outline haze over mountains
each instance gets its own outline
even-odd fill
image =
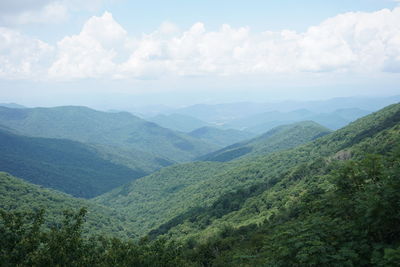
[[[400,95],[388,97],[350,97],[334,98],[326,100],[312,101],[289,101],[270,103],[247,102],[237,103],[215,104],[199,104],[167,111],[163,111],[163,113],[171,113],[182,114],[195,117],[201,120],[218,122],[247,117],[257,114],[274,111],[283,112],[284,113],[303,109],[318,113],[330,113],[336,110],[356,108],[364,110],[375,111],[393,103],[400,101]]]
[[[301,102],[291,101],[272,103],[256,103],[250,102],[219,104],[199,104],[177,109],[172,108],[162,111],[163,115],[151,116],[146,116],[147,110],[143,108],[141,116],[155,122],[164,123],[165,127],[185,132],[193,131],[196,126],[198,128],[206,126],[218,127],[225,129],[231,129],[242,130],[256,134],[261,134],[277,126],[297,122],[308,120],[314,121],[332,130],[339,129],[355,119],[359,118],[390,104],[400,101],[400,96],[394,96],[392,97],[381,97],[373,98],[359,97],[337,98],[327,100],[315,101],[307,101]],[[187,128],[182,127],[182,125],[189,125],[189,118],[191,117],[191,123],[196,123]]]

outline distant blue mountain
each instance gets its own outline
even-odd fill
[[[0,106],[10,108],[20,108],[18,109],[26,108],[25,106],[14,103],[0,103]]]

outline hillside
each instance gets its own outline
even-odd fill
[[[280,153],[271,154],[276,157],[258,157],[258,167],[252,168],[253,173],[263,173],[261,180],[247,189],[241,187],[235,192],[224,195],[205,212],[189,212],[181,217],[180,223],[174,222],[173,225],[177,225],[186,221],[211,221],[215,218],[214,227],[204,224],[200,228],[196,223],[192,232],[189,226],[185,224],[185,231],[193,233],[204,227],[203,229],[210,227],[207,231],[216,230],[215,225],[223,223],[230,223],[236,227],[245,225],[261,223],[274,212],[281,211],[283,206],[295,202],[302,190],[306,190],[309,185],[307,179],[311,179],[318,183],[319,177],[328,173],[334,173],[333,169],[338,168],[335,164],[341,161],[353,159],[358,160],[365,158],[369,154],[384,154],[400,146],[400,104],[396,110],[392,109],[393,113],[385,113],[389,116],[380,116],[383,112],[374,115],[378,116],[363,119],[354,125],[321,138],[310,144]],[[276,163],[281,162],[282,166],[265,168],[262,164],[267,164],[266,160]],[[279,177],[271,174],[281,168],[287,168]],[[170,232],[182,236],[182,225]],[[256,180],[254,175],[246,178]],[[376,125],[373,120],[379,120]],[[306,155],[306,159],[301,159]],[[200,236],[205,236],[203,232]]]
[[[271,174],[264,172],[262,180],[247,189],[243,188],[224,195],[210,206],[193,209],[176,217],[150,233],[152,237],[162,235],[170,238],[184,240],[191,258],[200,259],[203,265],[258,266],[270,265],[275,266],[397,266],[400,243],[399,214],[393,211],[399,209],[400,185],[399,181],[400,165],[400,104],[388,107],[356,122],[341,130],[321,138],[310,144],[291,150],[291,154],[281,155],[273,154],[288,163],[289,158],[299,162],[291,166],[276,180]],[[259,158],[260,163],[265,163],[271,157]],[[307,160],[302,161],[299,157],[307,155]],[[262,171],[263,167],[259,164],[258,171]]]
[[[136,170],[104,160],[95,149],[87,145],[74,141],[63,139],[38,138],[22,136],[0,129],[0,171],[8,172],[32,183],[56,189],[78,197],[90,198],[108,191],[116,187],[148,174],[140,169]]]
[[[214,177],[220,173],[225,171],[232,167],[231,165],[212,162],[196,162],[170,166],[162,169],[137,181],[117,188],[93,199],[93,201],[99,204],[112,207],[122,211],[129,216],[134,226],[135,231],[145,234],[150,230],[159,226],[161,222],[165,222],[177,215],[186,211],[195,205],[196,200],[202,200],[197,198],[197,194],[202,195],[207,192],[196,192],[199,184],[207,183],[210,177]]]
[[[330,130],[318,124],[311,121],[306,121],[287,125],[279,126],[257,137],[250,140],[234,144],[206,155],[199,157],[199,160],[210,161],[216,161],[225,162],[245,156],[250,156],[267,154],[276,151],[292,148],[327,134],[331,131]]]
[[[236,161],[231,163],[209,162],[197,162],[172,166],[164,168],[159,171],[97,197],[93,200],[104,205],[123,210],[131,216],[136,228],[141,231],[148,231],[163,222],[200,204],[210,204],[218,198],[220,194],[219,190],[228,191],[234,187],[238,188],[253,181],[246,179],[242,179],[233,183],[229,182],[230,177],[240,177],[241,173],[235,171],[240,170],[241,166],[247,166],[251,159],[241,161]],[[306,142],[310,140],[318,134],[325,131],[326,129],[310,122],[303,125],[307,127],[288,127],[283,132],[286,136],[288,133],[291,138],[302,136],[302,130],[309,139],[304,138],[298,141],[298,143],[291,141],[288,145],[276,144],[276,147],[272,141],[268,144],[274,146],[274,150],[286,149],[292,145],[300,145],[301,141]],[[286,138],[280,139],[277,133],[275,141],[285,141]],[[273,152],[272,151],[263,151],[266,153]],[[250,169],[249,174],[254,173]],[[293,135],[289,134],[293,131]]]
[[[188,133],[188,135],[213,144],[224,147],[240,141],[248,139],[255,136],[254,134],[249,132],[232,129],[221,129],[213,127],[202,127],[192,131]]]
[[[135,237],[135,234],[131,231],[131,227],[129,222],[125,216],[113,210],[106,207],[97,205],[87,200],[76,198],[66,194],[29,183],[4,172],[0,172],[0,210],[19,212],[28,212],[37,211],[41,209],[45,209],[45,217],[49,227],[59,222],[63,216],[65,210],[77,211],[80,207],[87,207],[88,213],[85,228],[85,233],[90,235],[95,234],[102,234],[106,236]]]
[[[0,107],[0,124],[16,130],[23,134],[36,137],[57,138],[64,138],[87,143],[129,148],[147,153],[157,157],[172,161],[187,161],[198,156],[215,150],[215,147],[211,145],[191,137],[159,126],[153,123],[145,121],[126,112],[116,113],[101,112],[84,107],[68,106],[63,107],[49,108],[15,109]]]
[[[290,173],[297,173],[299,180],[302,176],[303,167],[313,163],[318,164],[318,159],[334,157],[346,157],[348,149],[386,130],[390,132],[392,127],[399,127],[400,113],[400,104],[387,107],[381,111],[360,119],[346,127],[331,134],[319,138],[311,143],[293,149],[261,156],[246,158],[230,163],[216,163],[215,167],[220,170],[207,170],[216,173],[205,176],[201,168],[197,169],[196,163],[192,164],[183,176],[179,171],[180,166],[174,166],[169,175],[159,175],[155,174],[142,178],[139,182],[155,185],[147,187],[148,191],[165,190],[165,184],[157,188],[156,179],[159,183],[161,177],[167,181],[172,181],[179,175],[179,181],[174,187],[184,183],[186,177],[190,180],[190,185],[183,188],[174,193],[160,199],[152,199],[151,194],[146,192],[146,186],[138,188],[135,182],[96,198],[96,202],[123,210],[133,218],[140,217],[141,220],[146,221],[146,225],[140,224],[134,226],[144,232],[149,231],[152,227],[166,223],[155,233],[164,233],[175,225],[180,225],[187,230],[179,228],[179,233],[185,234],[198,231],[191,228],[191,222],[181,224],[179,219],[186,218],[185,214],[197,214],[199,208],[213,207],[213,205],[222,210],[220,217],[239,208],[247,197],[260,193],[275,185]],[[399,136],[394,134],[389,138],[382,140],[380,147],[386,148],[393,146]],[[379,147],[369,146],[367,151],[373,153]],[[205,226],[209,225],[213,220],[205,219]],[[253,217],[242,217],[241,220],[251,219]],[[137,198],[139,191],[143,198]],[[173,220],[174,213],[177,219]],[[224,196],[229,196],[227,200]],[[169,218],[171,223],[167,223]]]

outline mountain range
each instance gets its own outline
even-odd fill
[[[216,141],[235,137],[240,132],[224,131],[217,127],[203,126],[188,133],[167,129],[127,113],[105,113],[82,107],[72,107],[21,109],[0,108],[0,144],[1,148],[0,169],[0,178],[0,237],[2,241],[0,258],[17,263],[22,259],[34,262],[40,255],[47,255],[44,248],[57,246],[83,262],[100,258],[103,264],[128,266],[134,264],[152,266],[156,263],[177,266],[396,266],[400,250],[399,210],[400,186],[400,104],[393,104],[375,112],[368,112],[386,101],[377,101],[369,110],[358,107],[348,108],[348,101],[326,101],[326,114],[336,114],[350,123],[334,131],[314,121],[303,121],[280,125],[249,139],[221,148]],[[282,122],[297,115],[299,119],[313,117],[321,107],[317,106],[314,110],[303,107],[289,111],[261,111],[260,106],[255,106],[241,118],[254,116],[252,123],[268,115]],[[88,211],[86,226],[80,231],[80,214],[62,213],[63,209],[72,210],[84,206]],[[46,208],[45,224],[38,228],[27,214],[38,212]],[[147,161],[138,165],[148,166],[146,170],[134,167],[142,152]],[[151,157],[160,161],[159,165],[151,167]],[[56,190],[91,199],[81,199]],[[230,113],[222,112],[209,116],[219,116]],[[63,226],[56,225],[64,217]],[[228,105],[229,109],[232,116],[234,108]],[[23,256],[12,258],[16,253]]]

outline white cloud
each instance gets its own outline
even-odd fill
[[[385,9],[377,12],[369,13],[358,12],[342,14],[327,20],[303,33],[291,31],[252,33],[249,28],[233,28],[228,25],[223,25],[218,31],[212,32],[207,31],[202,23],[197,23],[188,30],[172,38],[164,38],[155,32],[138,40],[136,49],[132,54],[129,60],[122,65],[121,71],[134,76],[151,75],[151,71],[156,76],[162,74],[189,75],[204,75],[208,74],[223,75],[310,72],[376,72],[385,71],[398,72],[399,68],[400,47],[399,43],[400,33],[400,7],[393,10]]]
[[[178,33],[179,31],[179,27],[173,23],[168,21],[166,21],[162,23],[159,28],[160,33],[166,35],[173,35]]]
[[[79,35],[69,36],[61,40],[57,45],[57,55],[55,61],[50,67],[48,72],[50,78],[60,79],[93,78],[103,75],[108,75],[112,76],[116,68],[116,64],[114,61],[118,52],[118,48],[122,47],[126,40],[127,34],[125,30],[115,21],[110,13],[106,12],[100,17],[92,17],[87,21]]]
[[[27,37],[22,35],[18,32],[5,28],[0,27],[0,77],[3,79],[33,79],[31,80],[45,78],[46,68],[52,59],[54,48],[47,44],[39,40]]]
[[[205,75],[233,76],[237,75],[318,72],[319,73],[362,73],[366,74],[383,72],[392,73],[400,72],[400,7],[392,10],[385,9],[375,12],[356,12],[341,14],[326,20],[302,33],[288,30],[277,32],[266,31],[256,34],[246,27],[234,28],[228,25],[222,25],[218,31],[208,31],[203,23],[196,23],[185,31],[180,31],[177,26],[169,22],[165,22],[155,32],[135,38],[129,37],[127,32],[115,21],[110,13],[106,12],[101,17],[92,17],[84,24],[80,34],[64,37],[55,47],[55,57],[51,64],[45,66],[48,70],[46,78],[66,80],[85,78],[134,78],[139,79],[158,78],[164,76],[182,76]],[[27,45],[27,51],[36,50],[36,58],[46,54],[37,51],[45,51],[50,46],[35,40],[35,46]],[[11,59],[7,68],[14,69],[13,74],[22,66],[17,59],[15,65]],[[20,42],[20,47],[26,42]],[[26,69],[20,73],[27,73]],[[34,62],[43,62],[38,59]]]

